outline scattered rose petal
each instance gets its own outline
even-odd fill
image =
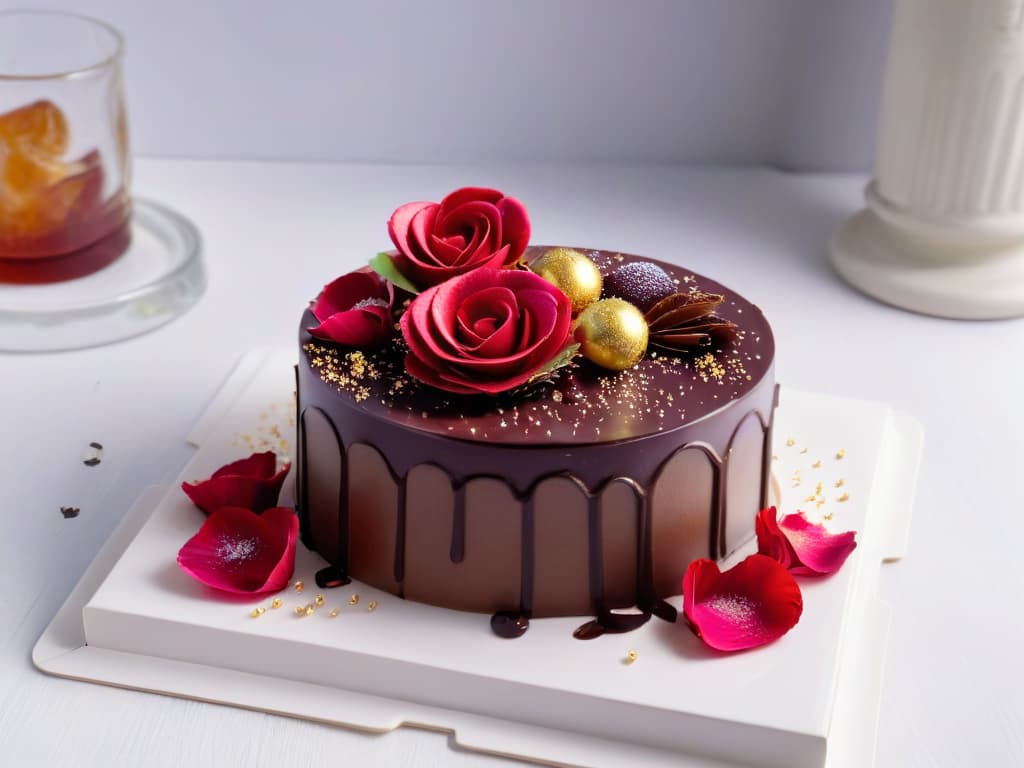
[[[771,507],[761,511],[756,518],[756,530],[759,553],[771,557],[795,574],[808,575],[825,575],[837,571],[856,547],[855,532],[831,533],[822,525],[808,521],[803,512],[788,515],[779,521],[775,507]]]
[[[232,593],[253,594],[280,590],[286,587],[294,571],[295,551],[299,526],[297,517],[291,509],[280,507],[269,508],[261,516],[240,507],[224,507],[211,514],[197,533],[180,549],[177,560],[180,568],[199,582],[216,589]]]
[[[695,560],[689,565],[683,579],[684,613],[693,631],[710,647],[723,651],[736,651],[760,646],[778,639],[798,622],[803,608],[801,592],[792,576],[777,560],[755,553],[727,571],[721,572],[714,561],[707,559]]]
[[[182,483],[182,490],[203,511],[210,514],[222,507],[240,507],[259,513],[277,505],[281,488],[290,466],[287,462],[280,471],[276,470],[277,458],[275,452],[254,453],[247,458],[226,465],[214,472],[210,479],[196,483]]]

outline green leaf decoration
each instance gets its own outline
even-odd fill
[[[528,384],[532,384],[551,377],[557,370],[571,363],[580,347],[580,343],[572,343],[566,347],[557,355],[535,372],[529,380]]]
[[[386,252],[380,252],[370,260],[369,265],[377,274],[397,287],[414,294],[418,294],[422,291],[397,269],[390,254]]]

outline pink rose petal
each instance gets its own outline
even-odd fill
[[[201,583],[222,591],[239,594],[254,594],[280,590],[287,586],[294,570],[295,551],[299,526],[297,517],[291,509],[276,507],[258,515],[246,509],[225,506],[209,516],[199,531],[179,551],[177,562],[183,571]]]
[[[736,651],[764,645],[781,637],[799,621],[803,606],[800,590],[793,577],[777,560],[755,553],[723,573],[714,561],[706,559],[695,560],[688,567],[683,579],[684,613],[693,631],[710,647],[723,651]]]
[[[277,458],[274,452],[253,453],[247,458],[227,464],[214,472],[210,479],[196,483],[182,483],[182,489],[192,502],[208,515],[222,507],[240,507],[259,513],[276,505],[285,478],[290,468],[286,463],[279,472],[276,468]]]
[[[756,528],[759,552],[774,558],[793,573],[804,575],[825,575],[837,572],[856,547],[855,531],[831,533],[822,525],[808,521],[803,512],[788,515],[779,522],[775,507],[760,511],[756,520]]]

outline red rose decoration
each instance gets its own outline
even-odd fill
[[[415,298],[401,319],[401,329],[409,349],[405,364],[409,375],[431,386],[459,394],[495,394],[513,389],[528,382],[543,371],[553,369],[571,358],[571,301],[560,289],[528,271],[481,269],[429,289]]]
[[[226,465],[217,470],[210,479],[197,483],[182,483],[182,490],[205,513],[210,514],[223,507],[240,507],[259,513],[277,505],[279,494],[290,465],[286,463],[279,472],[276,468],[277,458],[274,452],[253,453],[250,457]]]
[[[793,573],[807,575],[825,575],[837,571],[856,547],[854,530],[836,534],[830,533],[822,525],[809,522],[803,512],[788,515],[779,522],[775,506],[761,510],[756,519],[756,532],[759,552],[776,560]]]
[[[415,202],[401,206],[392,215],[388,223],[389,234],[399,252],[392,257],[395,268],[420,288],[432,286],[480,267],[498,268],[514,264],[522,255],[529,241],[530,227],[527,211],[519,201],[493,189],[466,187],[452,192],[439,203]]]
[[[792,576],[777,560],[755,553],[727,571],[721,573],[715,561],[704,559],[696,560],[689,565],[683,579],[684,613],[695,633],[710,647],[723,651],[735,651],[756,647],[778,639],[798,622],[803,608],[801,591]]]
[[[350,347],[365,348],[376,346],[390,338],[394,332],[392,317],[394,290],[392,285],[370,270],[360,270],[339,277],[324,288],[310,309],[321,325],[308,329],[312,336]]]
[[[180,550],[177,558],[179,566],[183,571],[207,586],[231,593],[253,594],[280,590],[287,586],[294,570],[295,552],[299,527],[298,518],[290,508],[277,507],[266,510],[261,516],[239,507],[223,507],[210,515],[198,532]]]

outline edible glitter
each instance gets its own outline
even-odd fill
[[[373,600],[372,600],[368,603],[367,610],[369,612],[373,612],[377,607],[377,602]]]
[[[835,456],[836,460],[842,460],[845,456],[846,452],[845,449],[840,449],[836,454]]]
[[[271,604],[271,608],[276,610],[282,606],[283,602],[280,598],[275,598]]]
[[[630,665],[634,663],[638,658],[638,652],[634,649],[629,649],[626,654],[625,660],[625,664]]]
[[[262,606],[255,608],[251,611],[249,615],[253,618],[257,618],[262,615],[266,613],[266,608]]]
[[[300,580],[295,582],[294,586],[295,592],[301,593],[304,589],[304,582]]]
[[[226,563],[238,563],[249,559],[255,555],[259,548],[259,540],[254,537],[239,539],[234,539],[223,536],[219,540],[216,552],[217,556]]]
[[[358,594],[354,594],[350,597],[349,604],[352,605],[358,605],[359,601],[359,596]]]
[[[324,596],[321,594],[317,594],[315,598],[315,603],[316,607],[322,607],[325,602]]]
[[[848,501],[850,497],[848,492],[844,492],[843,494],[836,499],[839,502],[844,502]]]
[[[330,618],[336,618],[340,613],[340,608],[335,607],[328,614]]]

